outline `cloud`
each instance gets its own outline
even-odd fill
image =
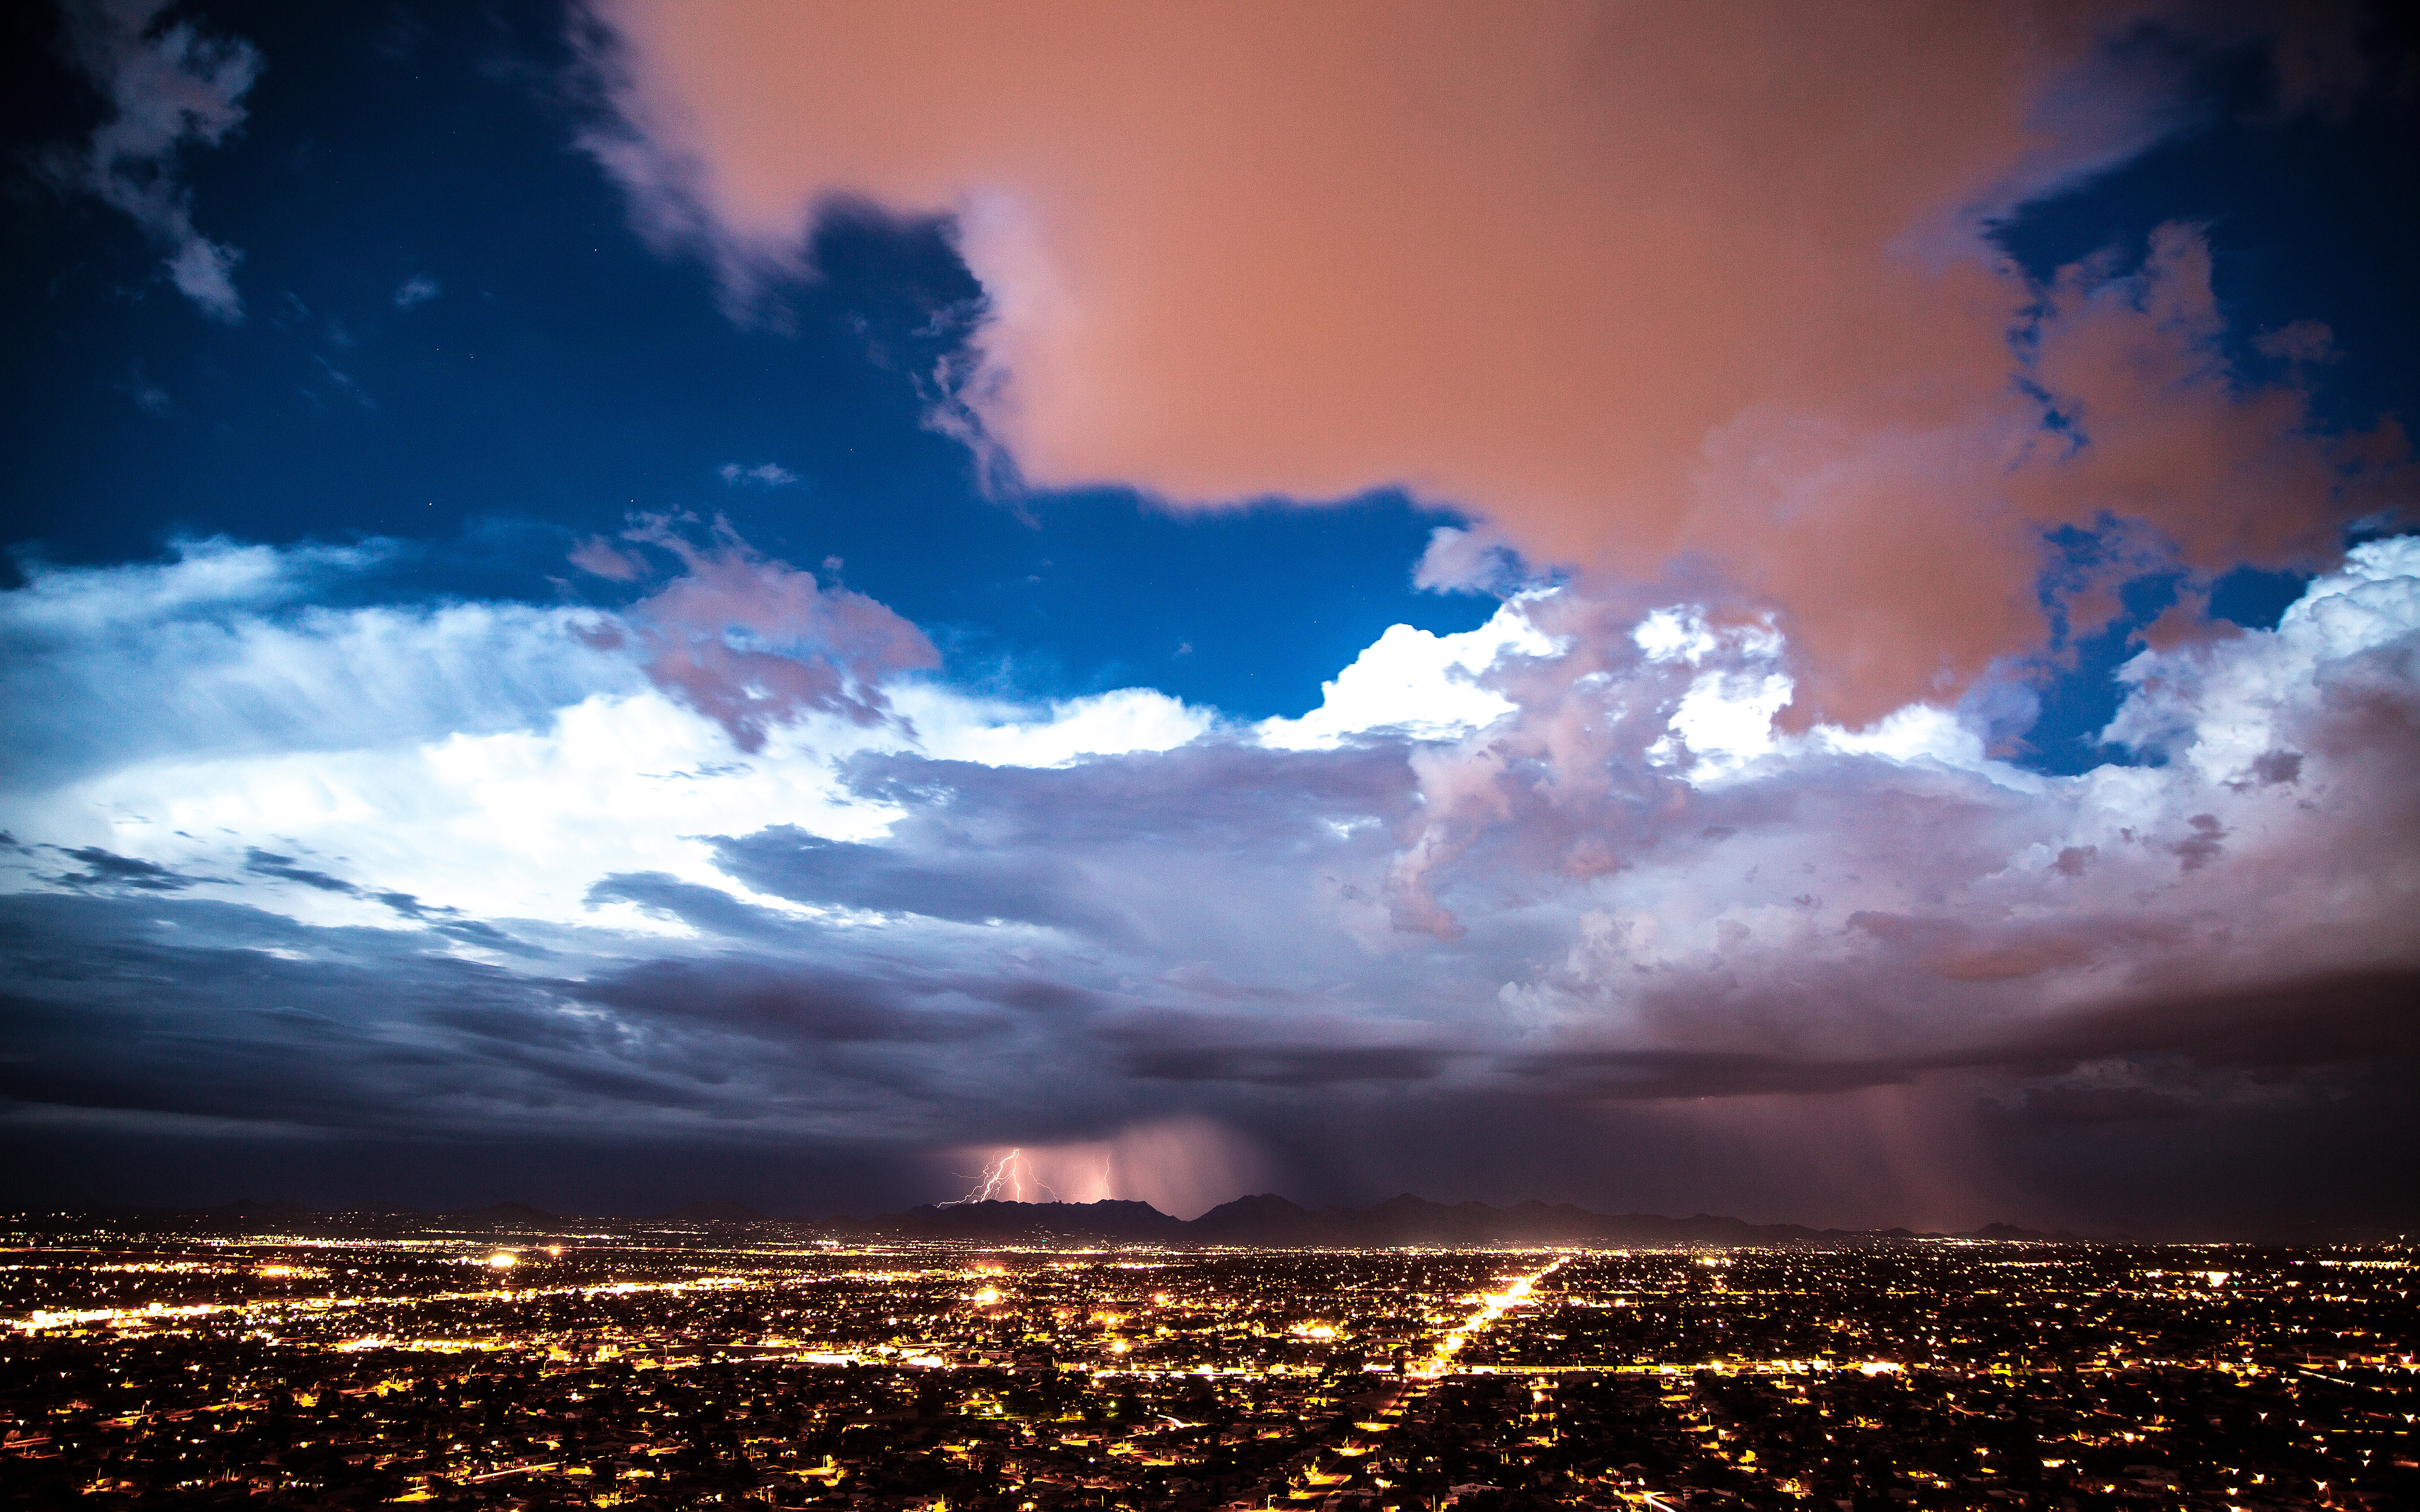
[[[1119,1049],[1119,1064],[1125,1073],[1146,1080],[1180,1082],[1231,1082],[1291,1088],[1326,1087],[1343,1083],[1416,1083],[1436,1078],[1460,1053],[1446,1031],[1337,1011],[1337,1003],[1320,995],[1229,984],[1200,964],[1169,973],[1162,979],[1199,1007],[1131,1007],[1105,1011],[1095,1023],[1103,1041]]]
[[[433,276],[424,273],[412,275],[398,285],[393,296],[393,301],[397,310],[408,310],[436,298],[441,293],[441,284]]]
[[[1323,684],[1321,706],[1297,718],[1275,717],[1263,721],[1256,732],[1264,744],[1294,748],[1326,746],[1375,732],[1397,731],[1423,738],[1452,737],[1483,726],[1512,710],[1513,704],[1481,683],[1479,675],[1507,656],[1543,656],[1558,649],[1518,605],[1502,609],[1478,629],[1441,636],[1405,625],[1392,625],[1333,680]]]
[[[751,1035],[791,1042],[804,1040],[837,1042],[878,1041],[958,1041],[994,1032],[1003,1026],[995,1015],[921,1011],[862,978],[792,964],[740,961],[695,962],[658,960],[589,980],[576,991],[586,1001],[658,1014],[676,1004],[683,1018],[715,1020]]]
[[[1481,518],[1481,535],[1438,537],[1420,572],[1433,587],[1494,582],[1497,548],[1609,584],[1692,571],[1743,612],[1777,614],[1795,672],[1788,723],[1865,725],[1918,698],[1947,704],[1997,662],[2045,643],[2044,532],[2129,519],[2187,569],[2326,564],[2336,527],[2387,502],[2375,473],[2404,455],[2398,432],[2335,438],[2310,424],[2296,365],[2269,383],[2228,371],[2199,233],[2166,227],[2140,270],[2091,258],[2038,285],[1987,235],[2016,206],[2102,173],[2191,123],[2194,67],[2270,49],[2284,111],[2340,106],[2361,77],[2349,18],[2131,4],[1972,9],[1766,6],[1749,17],[1680,8],[1334,6],[1317,22],[1254,7],[1056,8],[1042,17],[947,2],[842,15],[779,5],[597,0],[582,38],[611,116],[593,143],[657,245],[701,252],[740,283],[796,257],[820,206],[869,197],[903,215],[946,215],[988,301],[976,356],[945,402],[948,424],[1040,487],[1130,484],[1181,506],[1339,498],[1394,484]]]
[[[140,362],[131,365],[126,378],[119,388],[140,409],[155,418],[165,418],[175,412],[176,405],[169,393],[147,377]]]
[[[775,463],[768,462],[752,467],[745,467],[736,462],[722,464],[716,471],[724,483],[736,486],[748,485],[768,487],[775,487],[795,484],[799,480],[796,474]]]
[[[2030,1076],[2059,1076],[2088,1063],[2129,1057],[2176,1057],[2195,1066],[2248,1070],[2274,1078],[2300,1068],[2420,1056],[2420,1026],[2411,1010],[2420,999],[2420,968],[2402,967],[2212,991],[2104,1007],[2061,1017],[2011,1035],[1959,1048],[1902,1057],[1831,1058],[1753,1052],[1565,1048],[1515,1059],[1509,1069],[1550,1084],[1565,1095],[1627,1100],[1838,1091],[1911,1082],[1927,1072],[1980,1068]],[[2054,1086],[2027,1090],[2052,1106],[2108,1102],[2110,1089]],[[2165,1094],[2157,1100],[2161,1117],[2197,1112],[2191,1100]],[[2145,1098],[2134,1088],[2118,1105],[2136,1107]]]
[[[629,610],[377,603],[382,551],[189,546],[171,562],[110,569],[39,567],[0,598],[0,710],[29,756],[1,777],[0,1007],[11,1046],[0,1119],[205,1119],[280,1139],[547,1140],[910,1170],[888,1202],[957,1196],[949,1175],[1020,1148],[1047,1154],[1056,1190],[1215,1203],[1252,1183],[1363,1197],[1398,1190],[1722,1207],[1821,1220],[2068,1220],[2102,1197],[2241,1211],[2239,1145],[2277,1149],[2260,1190],[2297,1202],[2325,1152],[2403,1126],[2420,811],[2420,547],[2406,537],[2359,546],[2268,629],[2140,652],[2109,733],[2157,762],[2047,778],[1993,757],[1978,712],[1913,704],[1866,729],[1771,727],[1792,675],[1784,627],[1692,598],[1648,604],[1576,583],[1521,591],[1469,637],[1382,637],[1302,718],[1245,726],[1143,689],[1032,707],[964,695],[933,675],[872,660],[885,705],[803,702],[764,721],[755,746],[650,669],[666,625],[742,639],[803,625],[774,656],[855,641],[829,590],[726,539],[674,549],[645,528],[610,548],[638,567]],[[2330,1187],[2339,1215],[2391,1201]]]
[[[1520,582],[1526,572],[1517,551],[1497,533],[1483,527],[1472,528],[1439,526],[1433,531],[1430,542],[1414,569],[1414,586],[1435,592],[1488,592],[1502,594]]]
[[[256,847],[247,847],[245,870],[256,874],[277,877],[296,882],[324,891],[351,894],[360,891],[353,884],[318,870],[295,866],[293,857],[264,851]]]
[[[187,21],[162,22],[167,0],[71,0],[62,6],[69,55],[106,100],[111,114],[81,148],[54,152],[47,164],[54,180],[101,198],[169,250],[163,267],[176,287],[213,319],[240,322],[244,311],[231,273],[241,254],[201,234],[193,224],[190,192],[180,177],[180,158],[189,146],[214,147],[242,124],[245,115],[241,100],[261,71],[260,54],[244,39],[210,37]]]
[[[860,706],[796,707],[786,723],[766,717],[766,738],[752,759],[727,728],[647,675],[659,628],[598,610],[479,602],[317,604],[379,597],[403,549],[391,543],[277,549],[209,541],[180,543],[166,563],[86,569],[23,562],[24,586],[0,594],[0,703],[14,736],[0,797],[69,850],[90,846],[199,875],[242,875],[325,919],[380,920],[399,897],[423,909],[581,919],[590,888],[609,874],[659,872],[694,884],[725,881],[703,838],[799,823],[825,838],[878,838],[890,811],[845,794],[828,763],[857,750],[918,748],[936,757],[1042,765],[1185,744],[1214,725],[1212,713],[1140,688],[1034,706],[894,679],[881,689],[896,717],[861,722]],[[743,613],[787,613],[785,567],[741,562],[734,570]],[[350,880],[365,905],[348,912],[345,896],[251,865],[250,849],[268,856],[351,856],[352,864],[271,862]],[[636,544],[613,549],[636,577],[652,572]]]
[[[805,903],[882,912],[913,913],[973,923],[1005,918],[1043,924],[1069,923],[1098,930],[1112,918],[1085,896],[1093,890],[1078,869],[1045,855],[996,859],[962,855],[939,864],[919,861],[891,847],[830,841],[781,825],[741,839],[713,838],[717,867],[758,892]]]
[[[61,852],[68,856],[87,868],[82,874],[65,874],[52,879],[69,886],[126,887],[143,891],[168,892],[192,887],[198,879],[174,872],[157,863],[136,857],[120,856],[100,846],[85,846]]]
[[[636,525],[624,538],[663,548],[678,559],[686,572],[625,611],[628,638],[642,650],[650,680],[722,725],[744,752],[761,748],[770,729],[810,711],[842,714],[862,725],[893,717],[881,682],[898,672],[935,666],[939,656],[919,629],[876,601],[847,589],[820,587],[814,575],[759,557],[726,528],[718,526],[713,545],[700,548],[659,518]],[[630,559],[591,544],[574,558],[616,579]],[[620,645],[627,632],[615,627],[597,632],[597,645]]]
[[[1346,1082],[1404,1082],[1427,1080],[1437,1075],[1445,1057],[1439,1051],[1419,1046],[1350,1046],[1270,1043],[1256,1038],[1252,1042],[1219,1045],[1140,1045],[1123,1057],[1122,1066],[1131,1075],[1153,1080],[1247,1082],[1286,1087],[1322,1087]]]
[[[617,582],[630,582],[645,575],[648,569],[646,560],[638,554],[617,548],[601,536],[593,536],[576,545],[567,555],[567,560],[584,572]]]
[[[636,686],[628,665],[588,648],[579,637],[597,623],[594,613],[495,603],[383,605],[346,612],[315,606],[314,597],[373,583],[405,553],[395,542],[280,550],[213,540],[175,542],[169,563],[73,570],[22,561],[25,585],[0,598],[0,699],[12,721],[12,787],[45,786],[158,758],[189,763],[246,755],[346,750],[371,744],[519,728],[598,688]]]

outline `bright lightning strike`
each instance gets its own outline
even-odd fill
[[[1052,1190],[1034,1175],[1020,1148],[1012,1148],[1005,1155],[984,1168],[981,1178],[965,1196],[938,1204],[944,1207],[995,1200],[1025,1201],[1028,1180],[1039,1191],[1048,1193]]]

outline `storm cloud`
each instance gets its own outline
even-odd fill
[[[524,716],[519,728],[427,742],[411,687],[389,689],[390,734],[345,758],[379,809],[282,807],[273,829],[239,821],[287,761],[202,739],[191,760],[66,751],[71,781],[13,791],[10,832],[56,837],[9,853],[10,1116],[33,1130],[66,1116],[292,1139],[647,1136],[700,1148],[823,1149],[833,1162],[929,1160],[937,1180],[992,1148],[1079,1150],[1174,1115],[1198,1119],[1226,1164],[1320,1182],[1419,1181],[1338,1160],[1322,1129],[1465,1128],[1481,1145],[1516,1127],[1571,1151],[1718,1143],[1742,1203],[1775,1203],[1766,1182],[1809,1130],[1852,1149],[1913,1121],[1952,1157],[1891,1189],[1947,1222],[1992,1200],[2052,1217],[2044,1173],[2005,1168],[2053,1132],[2245,1128],[2288,1102],[2377,1112],[2377,1076],[2413,1058],[2412,808],[2420,789],[2420,556],[2397,540],[2360,548],[2271,629],[2139,654],[2113,732],[2163,760],[2054,779],[2006,764],[1955,715],[1916,705],[1872,732],[1775,730],[1779,637],[1677,608],[1641,615],[1569,587],[1509,600],[1474,674],[1460,644],[1432,639],[1423,673],[1388,649],[1393,705],[1354,701],[1351,719],[1167,725],[1163,744],[1084,751],[1095,704],[1050,713],[976,704],[894,673],[883,695],[915,725],[802,706],[748,751],[723,721],[642,678]],[[1663,1191],[1653,1160],[1594,1165],[1565,1191],[1605,1203]],[[1504,713],[1443,729],[1404,717],[1476,686]],[[218,633],[191,653],[257,687]],[[566,619],[557,633],[597,657],[594,620]],[[541,877],[500,908],[496,872]],[[679,795],[618,811],[596,792]],[[233,643],[291,655],[236,618]],[[583,774],[567,797],[527,774]],[[1369,686],[1340,676],[1331,699],[1366,701]],[[1718,1105],[1735,1110],[1718,1137],[1697,1126]],[[530,631],[491,619],[499,647]],[[1045,758],[1001,759],[1012,737]]]

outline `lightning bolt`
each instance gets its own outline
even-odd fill
[[[1026,1201],[1026,1189],[1029,1180],[1037,1190],[1056,1196],[1050,1187],[1032,1174],[1020,1148],[1012,1148],[1005,1155],[985,1167],[980,1178],[965,1196],[938,1204],[939,1208],[998,1199]]]

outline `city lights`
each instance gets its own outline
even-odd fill
[[[2324,1251],[1905,1242],[1723,1251],[1076,1248],[752,1236],[744,1244],[639,1226],[563,1242],[553,1234],[339,1233],[195,1241],[112,1231],[18,1234],[0,1283],[1,1461],[19,1481],[59,1496],[185,1494],[535,1505],[695,1504],[741,1488],[746,1503],[908,1512],[935,1507],[1421,1512],[1516,1504],[1621,1507],[1899,1505],[2058,1509],[2131,1496],[2149,1505],[2374,1508],[2410,1503],[2420,1401],[2412,1257],[2398,1246]],[[548,1261],[504,1286],[500,1274],[536,1252]],[[465,1265],[500,1281],[461,1286]]]

